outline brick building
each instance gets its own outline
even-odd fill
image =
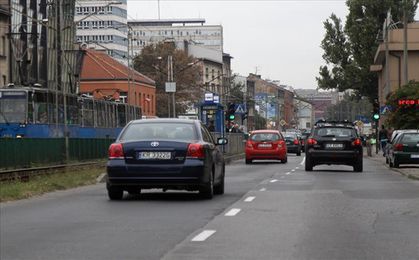
[[[134,105],[140,106],[142,110],[142,114],[146,116],[156,116],[156,91],[155,82],[151,79],[140,73],[134,70],[130,70],[127,66],[117,61],[104,52],[98,51],[91,49],[85,49],[83,58],[82,70],[80,80],[80,93],[93,96],[98,99],[110,99]]]

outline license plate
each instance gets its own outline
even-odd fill
[[[272,146],[272,144],[259,144],[258,147],[261,148],[271,148]]]
[[[331,149],[339,149],[343,148],[343,144],[341,144],[329,143],[328,145],[327,143],[325,147]]]
[[[291,144],[291,142],[286,142],[287,145]]]
[[[139,152],[138,155],[138,159],[141,160],[154,160],[152,159],[161,160],[170,160],[171,158],[171,152]]]
[[[412,153],[411,158],[419,158],[419,154],[413,154]]]

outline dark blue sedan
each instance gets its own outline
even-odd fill
[[[203,198],[210,199],[216,194],[224,194],[225,163],[222,153],[218,147],[227,143],[226,139],[218,138],[216,142],[204,124],[197,120],[169,119],[147,119],[133,121],[126,125],[116,140],[109,148],[109,159],[107,165],[107,187],[108,195],[111,200],[121,200],[125,191],[131,194],[139,194],[142,189],[148,189],[159,188],[164,190],[171,189],[193,191],[199,191]]]

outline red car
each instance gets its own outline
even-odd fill
[[[254,160],[279,160],[283,163],[287,163],[287,149],[285,141],[282,135],[279,131],[275,130],[256,130],[251,133],[246,143],[245,151],[246,155],[246,164],[250,164]]]

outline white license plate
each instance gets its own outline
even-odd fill
[[[259,144],[258,147],[261,148],[271,148],[272,146],[272,144]]]
[[[143,160],[147,160],[147,159],[151,160],[155,159],[160,160],[170,160],[171,158],[171,152],[142,152],[138,153],[138,159]]]
[[[343,144],[339,144],[329,143],[328,145],[327,143],[325,147],[327,148],[334,149],[339,149],[343,148]]]
[[[411,154],[411,158],[419,158],[419,154]]]

